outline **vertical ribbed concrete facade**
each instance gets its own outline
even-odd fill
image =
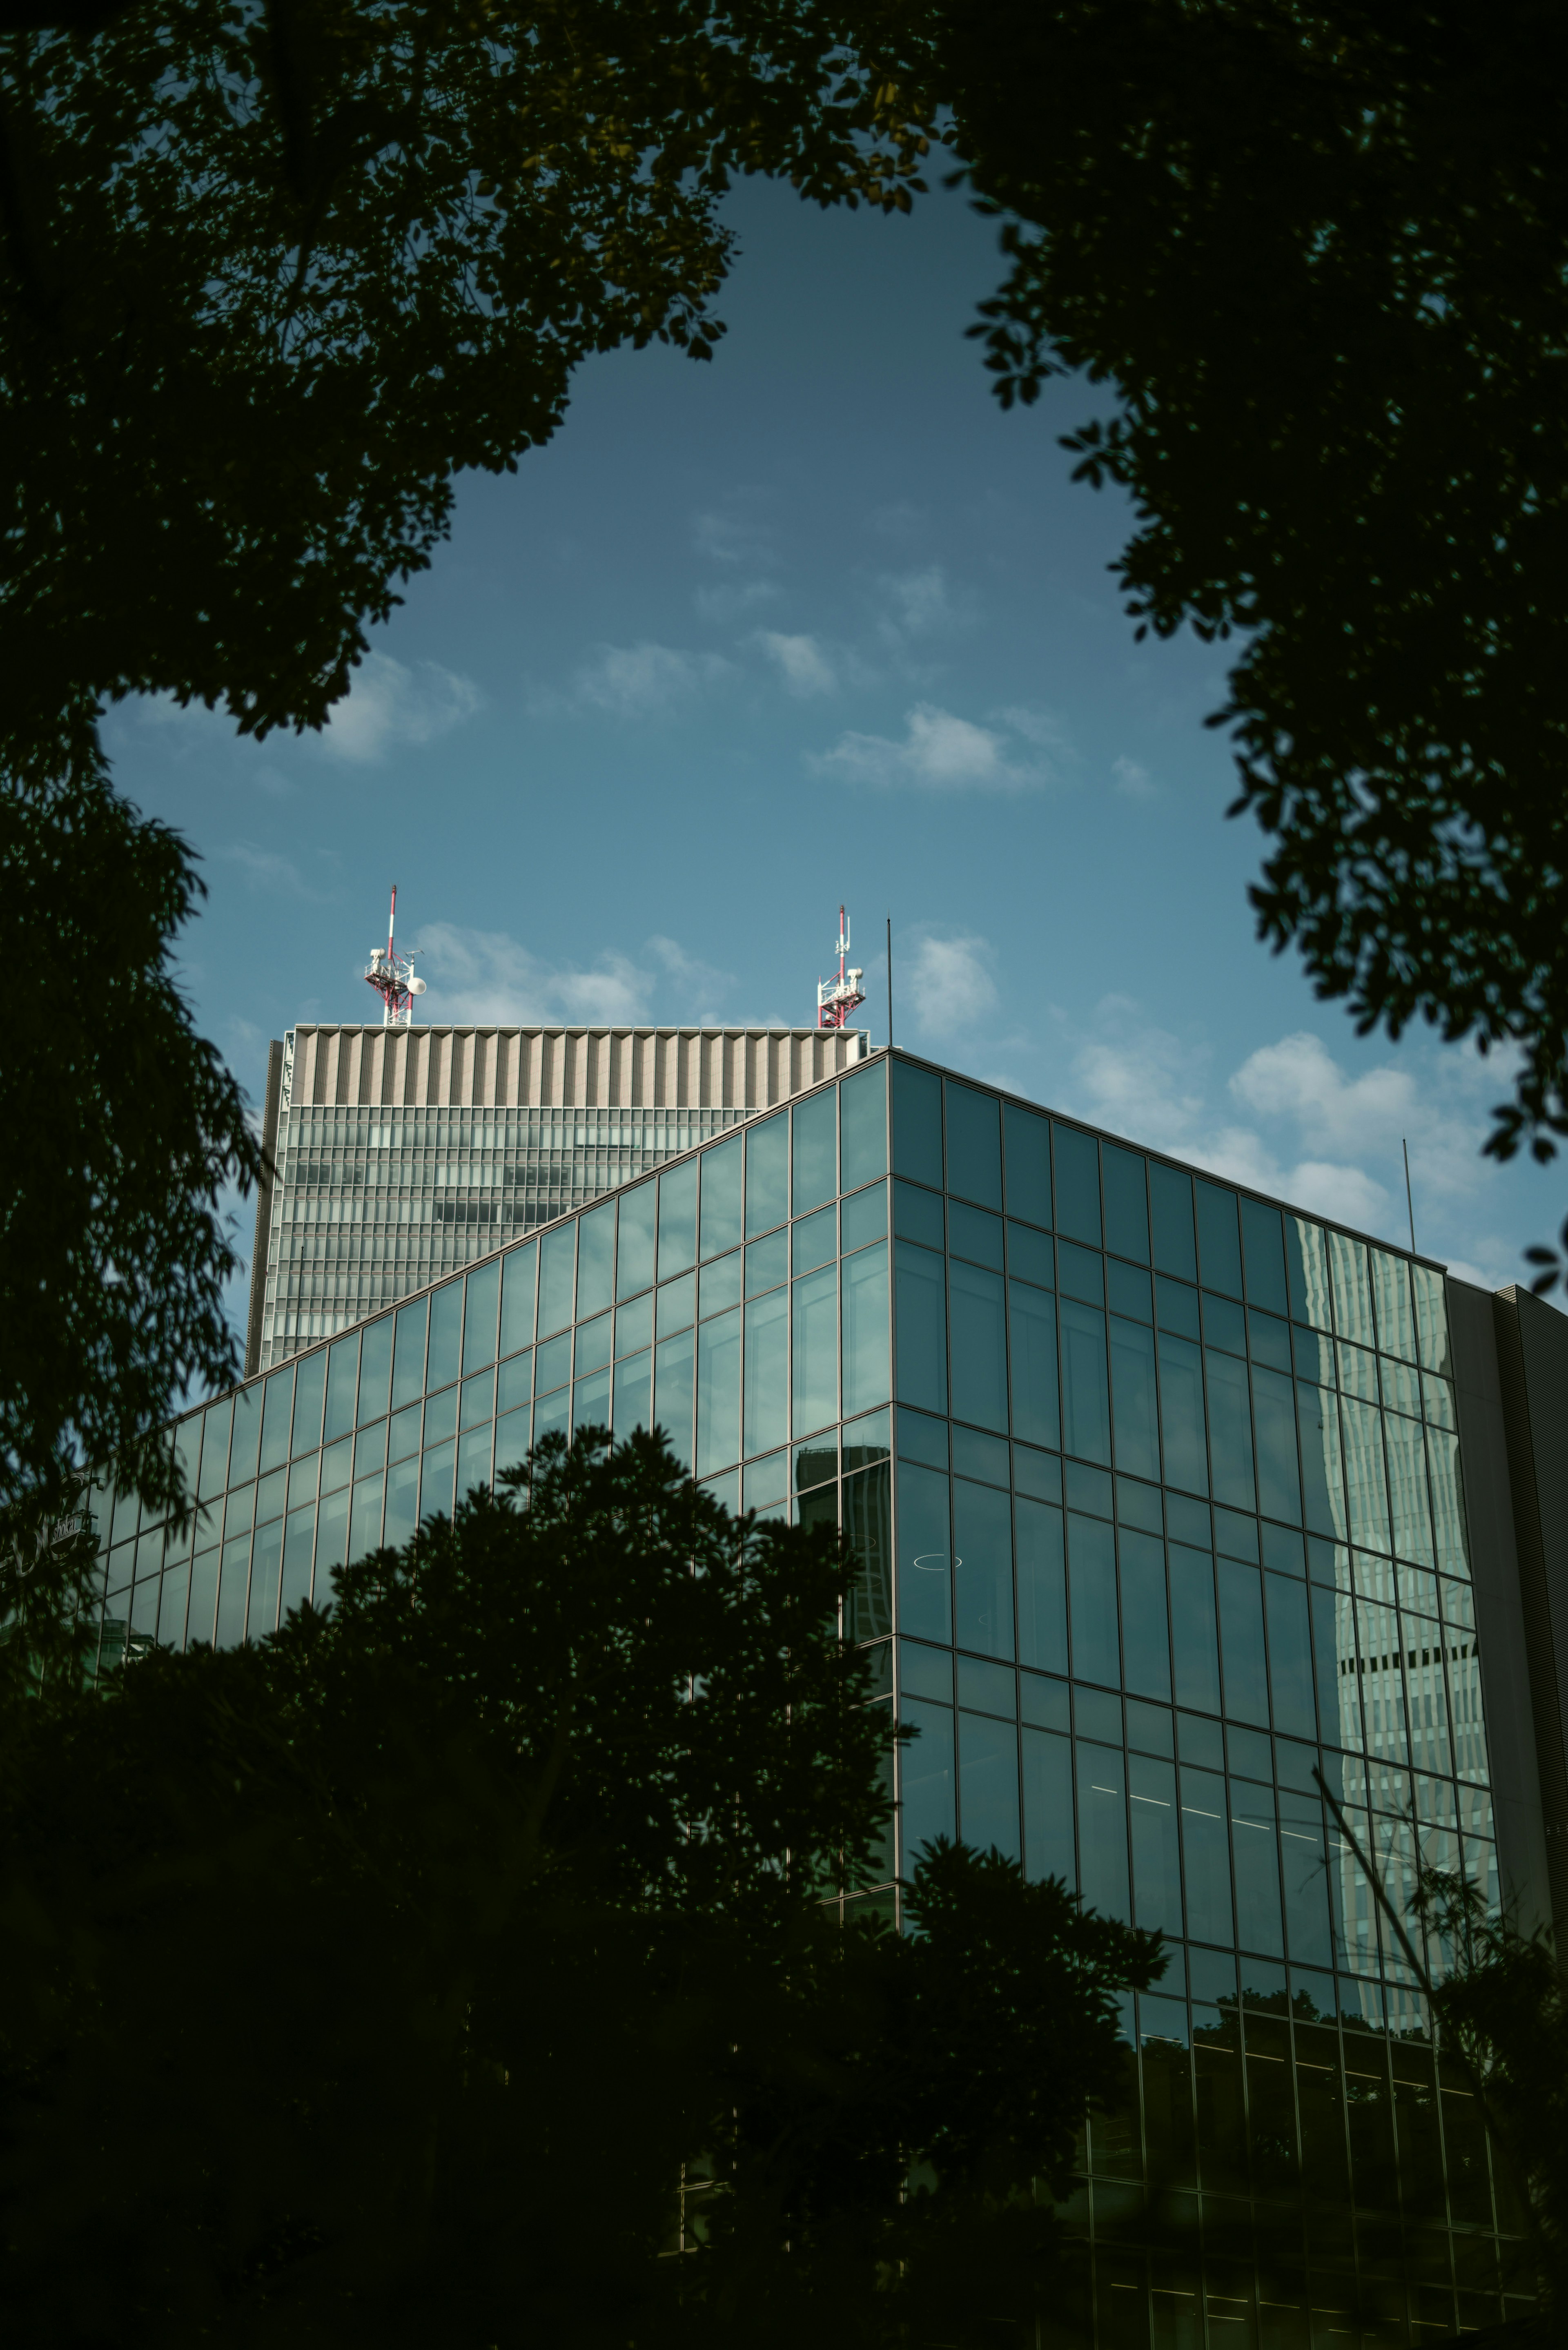
[[[247,1374],[265,1368],[478,1255],[860,1061],[868,1048],[864,1033],[808,1028],[464,1025],[395,1028],[358,1024],[300,1024],[272,1051],[265,1128],[277,1170],[259,1197],[246,1353]]]

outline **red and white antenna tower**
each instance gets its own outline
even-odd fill
[[[836,949],[838,958],[837,977],[818,983],[818,1027],[824,1029],[843,1029],[854,1010],[866,1000],[862,986],[863,970],[856,968],[846,969],[846,959],[850,950],[850,930],[845,909],[841,904],[839,930]]]
[[[426,981],[415,975],[413,968],[414,950],[400,959],[395,950],[396,885],[392,886],[388,942],[385,949],[373,949],[364,976],[383,1000],[383,1026],[411,1026],[413,998],[426,993]]]

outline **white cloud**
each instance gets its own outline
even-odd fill
[[[1002,734],[923,702],[908,712],[903,742],[847,730],[834,747],[813,763],[818,767],[851,780],[888,788],[905,785],[929,791],[966,790],[1020,791],[1045,781],[1044,772],[1012,757]]]
[[[1121,795],[1136,801],[1147,800],[1156,796],[1158,788],[1146,768],[1126,756],[1118,756],[1112,764],[1113,786]]]
[[[281,853],[244,841],[228,844],[213,851],[215,859],[238,866],[254,887],[280,889],[306,898],[317,894],[309,889],[295,863]]]
[[[838,683],[834,667],[815,637],[808,635],[790,635],[774,631],[759,631],[755,641],[776,666],[790,692],[804,698],[832,692]]]
[[[885,606],[879,624],[883,636],[894,642],[950,632],[972,624],[976,617],[976,602],[971,590],[952,588],[941,565],[932,564],[910,572],[881,575],[877,584]]]
[[[425,1018],[438,1022],[468,1023],[558,1021],[589,1024],[634,1022],[645,1018],[653,978],[623,954],[612,951],[601,956],[596,968],[582,970],[551,968],[510,936],[437,921],[422,928],[416,953],[430,989],[421,1009]]]
[[[604,645],[573,674],[573,695],[577,702],[622,717],[644,717],[667,711],[729,674],[730,664],[717,654],[691,652],[646,641],[627,648]]]
[[[757,516],[758,495],[741,492],[729,500],[724,508],[701,511],[692,517],[692,540],[697,552],[724,567],[747,566],[759,570],[775,567],[777,559],[771,531]]]
[[[987,967],[992,951],[987,941],[978,936],[940,937],[928,934],[917,939],[911,954],[905,952],[895,959],[894,982],[896,1009],[903,1001],[912,1002],[916,1021],[922,1031],[934,1037],[949,1037],[989,1016],[998,1007],[998,991]]]
[[[697,588],[692,601],[700,617],[712,624],[730,624],[762,605],[776,600],[782,592],[775,583],[760,577],[745,581],[723,581]]]
[[[418,944],[419,967],[429,986],[421,1016],[440,1023],[564,1022],[587,1024],[641,1024],[661,1016],[714,1024],[725,1020],[720,1004],[734,984],[732,976],[688,953],[679,941],[658,934],[649,940],[641,958],[607,950],[587,968],[551,965],[511,936],[437,921],[424,927]]]
[[[357,764],[378,763],[389,751],[407,745],[423,746],[470,719],[483,704],[483,695],[476,682],[428,660],[409,666],[382,652],[370,651],[355,671],[348,696],[336,705],[319,739],[328,754]]]

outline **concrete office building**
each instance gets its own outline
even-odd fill
[[[899,1758],[898,1843],[886,1882],[852,1897],[897,1914],[898,1869],[939,1830],[1015,1854],[1032,1877],[1059,1872],[1094,1905],[1168,1934],[1172,1963],[1158,1991],[1128,2003],[1127,2103],[1089,2127],[1065,2224],[1077,2251],[1043,2342],[1075,2345],[1231,2345],[1254,2350],[1434,2342],[1518,2310],[1520,2220],[1464,2081],[1429,2045],[1420,1993],[1314,1774],[1321,1770],[1396,1899],[1421,1856],[1568,1930],[1568,1323],[1533,1297],[1478,1292],[1429,1263],[914,1060],[881,1052],[476,1262],[181,1419],[172,1436],[207,1514],[180,1540],[101,1492],[106,1648],[259,1638],[348,1556],[397,1541],[556,1428],[656,1422],[729,1503],[842,1522],[859,1562],[846,1631],[873,1648],[879,1697],[920,1732]]]
[[[528,1230],[572,1209],[864,1056],[868,1039],[853,1029],[434,1026],[300,1024],[270,1047],[263,1137],[278,1171],[258,1192],[245,1354],[247,1378]]]

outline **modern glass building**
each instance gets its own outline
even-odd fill
[[[179,1540],[103,1491],[104,1648],[259,1638],[351,1555],[407,1536],[557,1428],[656,1424],[730,1505],[843,1523],[858,1562],[846,1629],[873,1648],[879,1697],[920,1733],[900,1758],[898,1826],[884,1880],[846,1897],[897,1913],[898,1874],[925,1837],[955,1831],[1169,1939],[1172,1963],[1158,1992],[1127,2002],[1125,2102],[1087,2129],[1067,2221],[1080,2257],[1044,2340],[1076,2345],[1225,2344],[1244,2350],[1429,2341],[1508,2314],[1520,2225],[1464,2080],[1430,2043],[1421,1994],[1319,1789],[1321,1772],[1397,1901],[1422,1856],[1545,1918],[1568,1810],[1550,1601],[1568,1575],[1558,1472],[1568,1326],[1536,1301],[1467,1289],[1428,1263],[900,1055],[878,1054],[202,1407],[171,1433],[205,1514]]]
[[[301,1024],[270,1047],[263,1138],[276,1171],[259,1187],[244,1367],[250,1377],[492,1250],[864,1057],[869,1045],[862,1031],[803,1028],[389,1027],[367,1024]]]

